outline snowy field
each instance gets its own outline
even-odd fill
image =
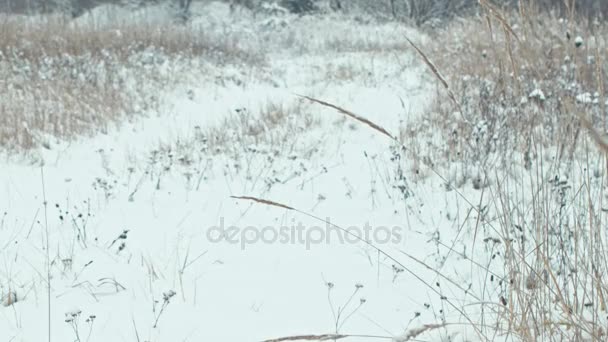
[[[482,167],[460,160],[445,168],[425,168],[427,160],[410,160],[408,149],[433,149],[421,140],[417,146],[405,138],[403,147],[363,122],[301,96],[309,96],[353,111],[397,136],[417,136],[411,131],[426,126],[428,135],[441,134],[424,120],[441,86],[406,38],[423,47],[434,38],[400,23],[379,23],[362,17],[230,14],[227,4],[212,3],[195,7],[192,25],[208,34],[208,39],[231,39],[244,51],[260,51],[260,62],[208,61],[204,55],[188,61],[158,57],[146,67],[164,79],[133,81],[134,86],[145,89],[127,94],[139,103],[154,97],[156,106],[138,106],[139,113],[119,118],[102,130],[64,139],[36,132],[36,146],[20,153],[4,151],[0,166],[0,340],[9,341],[264,341],[282,338],[286,340],[411,341],[483,341],[518,340],[509,331],[519,329],[501,308],[515,297],[506,283],[531,279],[507,274],[501,246],[507,236],[496,208],[513,206],[499,190],[512,181],[493,169],[481,177]],[[121,20],[164,21],[163,9],[149,9],[134,13],[105,6],[75,20],[74,25],[113,25]],[[527,198],[538,179],[513,166],[517,200]],[[602,198],[601,185],[588,187],[589,197]],[[598,169],[582,172],[604,173],[601,161],[589,157]],[[559,302],[547,316],[560,317]],[[592,185],[604,178],[588,176]],[[530,211],[515,214],[524,221]],[[238,196],[273,201],[264,203]],[[538,158],[551,163],[551,156]]]

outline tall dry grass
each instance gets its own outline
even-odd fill
[[[183,81],[179,77],[198,69],[202,63],[214,64],[241,63],[257,65],[264,62],[263,53],[251,53],[239,48],[236,38],[217,39],[194,27],[169,23],[119,22],[107,25],[78,24],[58,16],[34,17],[0,15],[0,145],[3,150],[13,151],[26,150],[42,146],[49,148],[54,140],[69,140],[84,134],[106,131],[109,125],[128,117],[158,109],[162,90],[172,84]]]
[[[464,192],[469,186],[482,192],[487,212],[470,225],[496,243],[492,257],[500,259],[501,263],[478,271],[499,275],[497,291],[485,293],[491,302],[481,306],[493,325],[516,341],[603,341],[606,337],[606,298],[608,283],[603,275],[608,267],[608,254],[604,245],[608,237],[603,208],[606,171],[603,133],[607,127],[605,87],[607,71],[605,58],[608,46],[605,39],[608,28],[604,23],[586,21],[577,16],[559,18],[538,12],[531,6],[522,6],[520,12],[504,13],[481,0],[483,16],[456,21],[440,32],[437,39],[424,47],[423,55],[437,65],[436,78],[440,71],[446,78],[438,92],[438,99],[423,120],[401,131],[401,141],[410,146],[409,157],[446,175],[448,189],[457,188]]]
[[[415,149],[411,157],[418,159],[425,159],[437,164],[460,163],[478,167],[522,165],[529,169],[536,156],[535,145],[558,148],[557,159],[561,161],[573,160],[581,137],[580,115],[587,117],[592,126],[603,129],[608,128],[605,115],[606,101],[603,88],[606,81],[605,53],[607,46],[604,38],[608,30],[605,24],[576,21],[535,12],[534,8],[528,7],[517,13],[502,14],[494,8],[484,16],[458,21],[438,32],[438,38],[426,46],[426,53],[448,79],[449,91],[438,90],[440,98],[422,121],[401,130],[402,139],[415,146],[426,146]],[[580,37],[583,43],[578,48],[576,43]],[[463,170],[465,179],[469,171]]]
[[[483,274],[481,288],[469,291],[479,300],[466,305],[469,311],[473,305],[481,315],[465,316],[482,341],[497,338],[518,341],[602,341],[606,340],[608,282],[604,276],[608,270],[607,229],[605,221],[605,180],[607,175],[605,130],[607,126],[605,94],[606,72],[606,25],[550,16],[536,12],[533,7],[524,7],[518,13],[504,13],[481,0],[485,16],[463,19],[438,32],[438,38],[425,46],[412,45],[439,84],[435,103],[419,121],[402,128],[399,135],[341,107],[314,99],[309,100],[331,108],[394,140],[407,157],[403,163],[436,176],[469,207],[469,214],[454,225],[469,232],[450,246],[436,242],[453,253],[454,245],[462,245],[470,256],[463,255],[470,263],[472,274]]]

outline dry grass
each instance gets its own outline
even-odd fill
[[[329,103],[313,99],[309,100],[334,109],[394,140],[408,156],[405,162],[421,169],[429,169],[447,184],[446,191],[454,190],[475,215],[455,224],[473,237],[472,245],[469,237],[451,243],[448,254],[458,245],[464,246],[473,274],[486,274],[482,287],[469,291],[477,300],[481,317],[464,316],[483,327],[478,336],[483,341],[496,334],[513,341],[602,341],[606,339],[608,283],[603,275],[608,271],[607,232],[604,218],[605,212],[606,142],[602,132],[606,126],[604,86],[606,79],[606,63],[601,59],[608,47],[601,37],[608,31],[605,25],[574,24],[544,15],[534,16],[532,9],[509,15],[492,8],[486,18],[468,18],[446,29],[435,42],[422,48],[414,47],[440,83],[436,102],[429,113],[417,123],[401,130],[399,138],[363,117]],[[478,204],[471,203],[469,185],[481,193]],[[464,174],[457,183],[451,173],[454,167]],[[582,47],[575,44],[577,35],[584,37]],[[476,249],[476,242],[484,245]]]
[[[236,157],[244,152],[255,152],[277,150],[272,153],[279,153],[286,156],[291,154],[309,150],[311,146],[307,143],[300,140],[306,132],[319,125],[319,121],[307,109],[306,105],[299,101],[287,104],[269,102],[259,109],[239,108],[222,120],[221,124],[212,126],[200,131],[197,135],[199,140],[204,140],[210,151],[232,154]]]
[[[228,175],[241,174],[243,178],[255,184],[261,184],[267,191],[277,182],[294,177],[293,170],[284,167],[278,160],[289,162],[308,159],[320,149],[320,136],[319,140],[306,133],[319,125],[319,120],[312,115],[306,103],[297,101],[288,103],[269,102],[259,108],[239,108],[214,124],[210,123],[204,127],[195,126],[189,137],[180,137],[178,140],[162,143],[147,156],[147,164],[144,171],[147,178],[154,179],[156,186],[160,188],[161,181],[173,171],[184,177],[187,189],[197,189],[216,163]]]
[[[279,18],[236,18],[234,28],[203,30],[201,24],[181,25],[144,18],[134,19],[131,23],[119,18],[113,24],[111,16],[86,25],[58,16],[27,17],[0,15],[0,135],[1,150],[14,152],[42,147],[53,148],[54,143],[72,140],[81,136],[107,131],[111,125],[118,124],[129,116],[158,110],[164,90],[181,81],[179,75],[193,75],[192,68],[204,74],[207,64],[242,64],[246,67],[266,65],[265,52],[324,54],[335,52],[363,52],[387,54],[403,50],[407,43],[401,34],[395,33],[398,24],[361,21],[348,17],[305,17],[286,20]],[[328,68],[325,77],[330,80],[347,81],[370,75],[367,68],[339,64]],[[359,27],[353,35],[353,24]]]
[[[603,38],[608,32],[606,25],[595,25],[592,32],[586,23],[570,23],[547,15],[535,14],[529,9],[526,13],[537,18],[533,21],[514,12],[508,19],[495,20],[489,13],[487,18],[471,18],[454,23],[440,32],[434,43],[425,46],[427,56],[431,56],[438,68],[448,79],[441,84],[450,86],[448,94],[440,90],[440,98],[423,121],[403,132],[403,139],[424,140],[431,147],[414,158],[427,158],[439,164],[447,162],[471,162],[486,165],[494,152],[500,153],[503,165],[510,164],[514,158],[521,157],[519,163],[529,165],[534,153],[532,141],[545,147],[556,146],[560,148],[559,160],[571,158],[579,136],[580,124],[577,112],[584,113],[595,127],[607,127],[606,117],[601,113],[605,103],[602,86],[607,78],[603,52],[608,47]],[[435,127],[433,135],[424,133],[409,137],[408,131],[429,132]],[[575,37],[580,36],[585,40],[580,48],[575,47]],[[590,96],[588,104],[583,98],[587,92]],[[446,140],[438,144],[438,136]],[[458,102],[457,109],[451,102]]]
[[[187,74],[201,63],[243,63],[257,66],[265,61],[260,53],[249,53],[239,48],[236,38],[217,39],[209,37],[198,29],[182,25],[164,24],[118,24],[102,27],[94,24],[78,25],[58,17],[43,17],[36,20],[27,17],[2,15],[0,20],[0,144],[3,150],[14,151],[27,150],[41,146],[50,147],[54,139],[69,140],[81,135],[107,130],[107,124],[116,123],[128,116],[147,112],[158,108],[161,90],[180,80],[179,75]]]
[[[447,177],[448,189],[459,188],[464,192],[468,184],[482,192],[480,205],[488,210],[470,223],[458,223],[484,235],[484,241],[492,241],[492,260],[502,260],[489,267],[478,267],[480,272],[491,274],[494,281],[482,295],[489,303],[480,305],[486,316],[484,320],[519,341],[603,341],[606,337],[606,299],[608,284],[602,276],[608,269],[608,256],[605,247],[607,237],[603,215],[603,207],[606,170],[602,133],[607,127],[604,87],[607,73],[605,58],[607,25],[570,21],[538,13],[529,7],[518,13],[502,13],[482,1],[486,16],[455,22],[441,32],[436,40],[419,51],[429,65],[431,58],[436,68],[435,75],[443,75],[437,101],[426,116],[416,124],[401,131],[400,140],[410,148],[408,154],[420,167],[429,166]],[[583,39],[582,45],[576,44],[578,35]],[[591,133],[591,139],[585,139],[587,131]]]
[[[6,56],[17,53],[23,59],[35,62],[41,62],[40,57],[79,56],[86,54],[93,58],[99,58],[109,54],[125,60],[135,53],[151,48],[156,48],[168,55],[178,55],[186,57],[203,56],[227,62],[250,60],[261,62],[260,55],[254,55],[240,49],[236,37],[227,37],[222,41],[213,39],[196,27],[160,22],[147,23],[140,20],[131,23],[123,22],[107,25],[98,25],[94,23],[79,24],[61,17],[49,16],[34,20],[27,17],[1,15],[0,20],[0,50]]]

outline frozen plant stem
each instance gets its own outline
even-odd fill
[[[78,311],[74,311],[66,313],[66,317],[65,321],[72,329],[74,333],[75,338],[74,342],[81,342],[80,329],[79,324],[79,320],[81,316],[81,310],[76,310]],[[86,320],[86,322],[89,326],[89,330],[88,335],[86,341],[87,342],[89,341],[91,336],[93,327],[93,323],[96,317],[95,315],[90,315]]]
[[[79,335],[78,326],[76,322],[75,321],[71,321],[70,324],[74,332],[76,338],[75,342],[76,341],[80,342],[81,340]]]
[[[51,342],[52,338],[51,337],[51,280],[50,254],[49,248],[50,244],[49,241],[48,218],[47,209],[48,205],[46,197],[45,183],[44,176],[44,169],[41,165],[41,180],[43,199],[44,214],[45,224],[45,241],[46,256],[47,286],[47,304],[48,313],[47,311],[48,318],[47,322],[48,328],[48,341]]]
[[[335,311],[334,306],[331,299],[331,291],[334,286],[334,284],[330,282],[326,283],[326,284],[328,288],[328,301],[331,309],[335,324],[336,333],[337,333],[338,323],[337,323],[339,319]]]
[[[94,323],[96,316],[94,315],[90,315],[86,322],[89,323],[89,330],[88,335],[86,341],[89,342],[92,332]]]
[[[157,328],[158,322],[163,313],[165,309],[169,304],[172,297],[175,296],[176,292],[172,290],[163,294],[163,303],[154,323],[153,328]]]
[[[359,305],[349,314],[344,318],[342,322],[338,327],[338,329],[341,329],[344,324],[358,311],[365,302],[365,300],[363,299],[361,299]]]
[[[363,289],[363,285],[359,284],[355,284],[355,289],[343,306],[337,308],[337,314],[331,299],[331,291],[334,286],[334,284],[330,282],[326,284],[328,288],[328,301],[334,318],[335,330],[335,334],[339,334],[339,331],[349,318],[365,303],[365,299],[361,299],[359,305],[352,310],[345,318],[341,320],[343,314],[349,306],[355,296],[362,287]]]

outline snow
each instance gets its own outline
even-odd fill
[[[545,96],[544,92],[541,89],[537,88],[530,93],[528,97],[530,98],[534,98],[538,100],[543,101],[546,99]]]
[[[594,100],[594,99],[591,93],[588,92],[577,95],[576,98],[577,102],[588,104],[592,103]]]
[[[48,308],[52,341],[75,341],[75,334],[88,341],[258,341],[285,336],[334,333],[361,335],[383,335],[400,342],[416,338],[457,341],[476,339],[477,333],[467,323],[460,308],[479,300],[462,289],[484,287],[464,257],[468,247],[456,244],[449,261],[441,258],[438,243],[451,243],[459,223],[456,218],[467,213],[460,198],[435,176],[419,182],[410,174],[396,181],[392,142],[359,123],[343,119],[335,111],[303,101],[294,94],[305,94],[346,107],[396,133],[400,124],[422,115],[436,88],[412,51],[374,50],[374,46],[397,44],[406,30],[411,39],[424,40],[423,34],[393,24],[354,28],[354,24],[325,18],[280,18],[291,27],[310,28],[319,39],[279,36],[293,41],[288,50],[270,48],[269,67],[257,72],[233,64],[189,79],[164,96],[162,110],[110,129],[107,135],[88,136],[72,143],[58,142],[36,152],[32,159],[8,157],[0,163],[0,299],[0,330],[9,341],[47,341],[47,312]],[[225,153],[207,152],[208,141],[197,138],[202,128],[221,127],[223,120],[242,108],[251,112],[249,127],[255,125],[260,111],[270,102],[290,107],[299,103],[320,122],[309,130],[294,132],[293,147],[253,142],[236,154],[234,146],[223,146]],[[215,30],[231,18],[224,6],[213,2],[197,22]],[[371,239],[382,251],[349,237],[325,221],[359,232],[371,226]],[[254,196],[282,203],[320,218],[285,209],[237,199],[230,196]],[[209,232],[222,223],[237,232],[229,242],[213,242]],[[94,20],[105,25],[117,8],[100,8],[77,20]],[[270,24],[265,19],[244,18],[239,29],[255,31]],[[352,46],[334,47],[341,52],[324,50],[348,32]],[[470,185],[461,191],[474,203],[481,194]],[[47,299],[47,254],[50,259],[50,304]],[[444,280],[445,273],[459,280],[455,285]],[[287,227],[287,235],[273,236],[280,227]],[[529,96],[545,99],[539,88]],[[351,70],[356,76],[341,75],[338,70]],[[452,169],[450,178],[458,178],[458,169]],[[383,253],[400,259],[400,265]],[[357,52],[357,43],[367,48]]]

